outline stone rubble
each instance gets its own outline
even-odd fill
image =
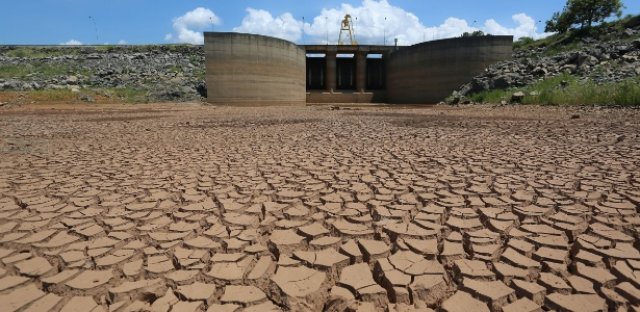
[[[590,38],[584,38],[577,48],[567,52],[553,52],[552,48],[541,47],[528,49],[514,50],[513,60],[500,62],[489,67],[483,72],[458,88],[447,101],[455,104],[465,102],[465,97],[475,93],[491,90],[501,90],[528,86],[545,79],[565,74],[572,75],[580,81],[591,81],[599,84],[604,83],[617,82],[631,78],[640,77],[640,39],[629,39],[611,34],[616,39],[609,41],[600,41]],[[517,104],[521,102],[525,95],[523,92],[515,92],[512,97],[505,102]],[[640,35],[640,24],[632,28],[626,29]]]
[[[21,47],[0,46],[0,66],[12,66],[24,68],[54,68],[53,73],[44,73],[36,71],[23,77],[0,77],[0,91],[19,91],[61,89],[68,89],[79,93],[82,100],[89,102],[95,101],[92,96],[82,93],[82,89],[106,89],[101,95],[109,97],[115,96],[108,89],[121,88],[128,88],[145,91],[145,96],[150,102],[163,101],[194,101],[206,96],[206,85],[204,81],[204,46],[165,45],[163,46],[111,46],[95,47],[91,46],[69,47],[31,47],[37,55],[33,56],[16,54],[15,50]]]

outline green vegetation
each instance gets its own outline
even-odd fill
[[[170,51],[177,52],[188,48],[193,46],[194,45],[186,44],[169,44],[171,45],[167,45],[169,50]]]
[[[189,61],[192,65],[197,66],[201,66],[202,62],[200,58],[194,55],[190,55],[192,56],[189,56]]]
[[[527,47],[531,46],[535,43],[535,39],[534,39],[530,37],[521,37],[515,42],[514,43],[514,49],[519,50],[517,49],[522,49],[523,47]]]
[[[2,54],[9,57],[32,58],[41,58],[57,56],[77,54],[77,49],[73,47],[55,48],[48,48],[26,47],[16,47],[8,50]]]
[[[70,102],[79,100],[79,94],[75,93],[68,89],[48,89],[46,90],[37,90],[27,91],[27,97],[32,100],[38,102]]]
[[[480,37],[485,36],[485,33],[482,31],[478,30],[470,33],[468,32],[464,32],[462,35],[462,37]]]
[[[511,95],[514,91],[510,92],[506,90],[492,89],[493,90],[484,91],[476,93],[468,96],[473,102],[480,103],[499,103],[502,101],[508,101]]]
[[[193,71],[193,75],[198,79],[203,80],[206,78],[206,71],[204,67],[205,66],[198,66],[200,67],[196,67]]]
[[[605,22],[590,28],[570,30],[564,33],[557,33],[542,39],[537,40],[527,37],[521,38],[514,43],[514,50],[525,50],[539,48],[545,48],[544,55],[554,55],[560,52],[573,51],[585,45],[583,41],[587,36],[595,40],[604,42],[614,40],[631,41],[640,38],[640,34],[629,36],[623,35],[624,29],[635,27],[640,25],[640,15],[628,15],[623,18],[615,21]]]
[[[474,102],[497,103],[504,101],[509,101],[514,92],[522,91],[525,95],[522,104],[563,105],[609,105],[632,106],[640,106],[640,78],[629,79],[624,81],[612,83],[597,84],[593,82],[581,82],[571,75],[563,75],[544,80],[540,82],[526,87],[506,90],[494,90],[482,92],[469,96]]]
[[[122,102],[131,104],[142,103],[148,103],[149,101],[147,95],[148,91],[143,89],[129,88],[115,88],[111,89],[108,89],[97,92],[98,95],[102,94],[112,98],[116,98]]]
[[[89,102],[98,104],[105,103],[127,103],[132,104],[145,103],[149,103],[148,92],[146,89],[131,88],[119,88],[99,89],[87,88],[79,90],[79,92],[74,92],[69,89],[65,88],[63,89],[51,89],[23,91],[3,91],[4,98],[9,102],[16,101],[16,102],[55,103],[84,103]]]
[[[177,65],[173,65],[167,68],[168,73],[169,72],[174,73],[184,73],[184,70],[182,66]]]
[[[99,46],[96,46],[95,49],[96,52],[106,52],[108,53],[116,51],[118,48],[118,46],[114,45],[103,45]]]
[[[88,74],[88,70],[68,65],[70,64],[60,64],[41,62],[33,62],[33,63],[18,65],[0,65],[0,78],[24,78],[29,76],[50,77],[71,74]]]
[[[580,29],[591,28],[593,24],[602,22],[613,15],[621,17],[623,5],[621,0],[568,0],[562,12],[555,12],[550,20],[546,22],[545,32],[555,32],[564,33],[574,27],[579,25]]]
[[[0,78],[23,77],[31,73],[27,70],[26,66],[16,65],[0,65]]]
[[[160,48],[166,51],[178,52],[195,47],[193,45],[185,44],[171,44],[169,45],[142,45],[128,46],[124,47],[120,45],[108,45],[86,46],[58,46],[54,47],[48,46],[27,46],[17,47],[9,46],[0,48],[0,55],[4,55],[9,57],[32,58],[44,58],[49,57],[79,54],[80,51],[91,52],[112,52],[124,49],[127,51],[138,52],[148,52]]]

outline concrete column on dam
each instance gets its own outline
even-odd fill
[[[367,69],[366,71],[367,63],[367,54],[364,52],[358,52],[355,54],[356,62],[356,84],[355,82],[357,92],[364,92],[366,88],[366,81]]]
[[[387,91],[389,103],[412,104],[433,104],[442,101],[461,85],[469,81],[489,66],[500,61],[512,59],[513,36],[482,36],[479,37],[454,38],[427,42],[400,49],[391,54],[387,63]]]
[[[206,65],[207,101],[210,103],[228,105],[306,105],[306,55],[304,50],[293,43],[280,39],[258,35],[234,33],[205,32],[205,61]]]
[[[326,59],[326,68],[325,73],[326,81],[325,85],[328,92],[334,92],[336,89],[336,63],[337,53],[334,51],[327,51],[325,55]]]

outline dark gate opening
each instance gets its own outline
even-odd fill
[[[385,88],[386,73],[385,68],[385,61],[382,55],[369,55],[366,61],[366,89],[371,90],[380,90]]]
[[[337,89],[348,90],[355,90],[355,74],[356,64],[355,59],[353,55],[349,56],[343,56],[339,55],[336,59],[336,78]]]
[[[308,55],[306,59],[306,90],[318,90],[325,89],[325,75],[326,61],[323,55],[315,56],[317,55],[310,56]]]

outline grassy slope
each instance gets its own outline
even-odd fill
[[[478,93],[470,96],[471,99],[476,102],[493,103],[499,103],[502,101],[509,101],[514,92],[522,91],[525,95],[522,104],[562,105],[605,105],[636,106],[640,105],[640,78],[631,79],[616,83],[598,84],[591,82],[578,82],[572,75],[562,75],[556,77],[550,78],[538,83],[522,88],[507,90],[495,90]]]

